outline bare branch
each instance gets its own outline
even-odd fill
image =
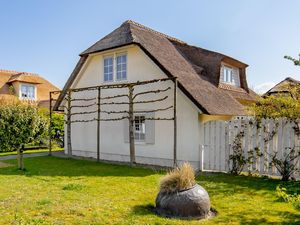
[[[128,111],[127,110],[121,111],[109,111],[101,110],[100,112],[108,114],[117,114],[124,113],[128,113]]]
[[[120,95],[110,96],[101,98],[101,100],[110,99],[122,97],[128,97],[128,95],[126,94],[122,94]]]
[[[103,103],[100,103],[100,105],[116,105],[129,104],[129,102],[107,102]]]
[[[167,91],[171,89],[171,87],[169,87],[165,89],[160,89],[151,91],[147,91],[138,93],[133,96],[133,98],[134,100],[137,96],[142,95],[154,93],[154,94],[163,92]]]
[[[151,117],[149,118],[145,118],[145,120],[174,120],[173,116],[172,118],[162,118],[158,117],[158,118]]]
[[[123,117],[116,118],[104,119],[100,119],[100,121],[114,121],[126,119],[129,119],[129,117],[125,116]]]
[[[158,99],[146,101],[138,101],[132,103],[134,104],[149,103],[151,103],[163,101],[167,99],[168,97],[169,96],[165,96],[165,97]]]
[[[71,113],[71,116],[76,115],[88,114],[92,114],[98,112],[96,109],[95,111],[81,112],[79,112]]]
[[[74,108],[83,108],[90,107],[98,104],[95,102],[93,104],[85,105],[74,105],[69,107]]]
[[[133,113],[147,113],[154,112],[163,111],[173,108],[173,106],[169,106],[169,107],[159,109],[151,110],[136,111]]]
[[[71,101],[87,101],[96,100],[96,98],[91,98],[87,99],[71,99]]]

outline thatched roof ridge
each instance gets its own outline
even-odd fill
[[[184,42],[180,40],[161,33],[132,21],[126,21],[121,26],[110,33],[80,54],[81,58],[79,62],[81,66],[89,55],[98,52],[131,44],[136,44],[165,72],[167,76],[173,76],[178,78],[179,86],[182,91],[190,98],[201,111],[208,114],[221,115],[245,115],[246,113],[243,106],[229,93],[218,88],[218,82],[220,70],[220,62],[225,59],[233,62],[244,69],[247,65],[234,59],[219,53],[214,52],[188,45]],[[63,90],[66,91],[71,85],[81,67],[77,65]],[[246,89],[246,96],[248,92],[246,78],[241,82],[244,82],[241,87]],[[56,107],[61,103],[58,100]]]
[[[286,78],[277,84],[269,90],[264,94],[263,95],[263,96],[267,96],[272,94],[281,93],[289,93],[291,88],[290,85],[295,84],[300,85],[300,81],[297,80],[291,77],[288,77]]]

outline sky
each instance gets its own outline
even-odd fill
[[[119,26],[126,20],[130,19],[169,35],[180,39],[190,44],[225,54],[244,62],[249,65],[247,73],[249,87],[264,91],[288,76],[300,80],[300,67],[283,58],[285,54],[296,58],[300,52],[300,31],[299,27],[300,15],[300,1],[296,0],[194,0],[153,0],[149,1],[139,0],[114,0],[110,1],[94,0],[53,0],[49,1],[29,0],[0,0],[0,69],[5,69],[38,73],[57,86],[62,88],[75,66],[81,52]]]

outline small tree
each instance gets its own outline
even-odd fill
[[[23,149],[24,145],[29,143],[37,139],[43,138],[47,133],[49,125],[49,120],[39,111],[37,107],[32,105],[23,103],[19,101],[9,102],[2,100],[0,102],[0,149],[3,151],[17,150],[18,160],[18,168],[24,170],[23,155]]]
[[[300,151],[295,149],[297,148],[295,147],[291,148],[289,148],[289,152],[283,155],[282,157],[278,156],[277,152],[272,155],[271,154],[272,159],[270,165],[270,167],[275,166],[281,175],[282,177],[282,181],[288,181],[291,176],[294,172],[298,171],[297,166],[296,166],[298,161],[296,160],[300,155]]]

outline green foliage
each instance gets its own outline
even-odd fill
[[[1,101],[0,104],[0,147],[1,151],[13,151],[21,148],[22,146],[31,142],[34,140],[40,140],[44,138],[47,134],[49,127],[49,121],[47,117],[39,111],[37,107],[17,101],[13,102],[9,102]]]
[[[299,55],[299,59],[296,59],[290,56],[286,56],[288,55],[284,56],[284,58],[289,60],[293,62],[295,64],[293,65],[300,66],[300,53]]]
[[[280,200],[286,202],[291,203],[295,208],[296,209],[300,210],[300,194],[296,192],[292,193],[293,194],[288,193],[288,189],[285,187],[283,187],[279,185],[276,188],[276,194],[279,199]]]
[[[57,144],[61,147],[63,147],[63,143],[64,131],[64,115],[65,114],[61,113],[52,112],[52,119],[51,132],[51,136],[52,140],[56,141]],[[44,108],[45,109],[40,109],[40,112],[44,114],[49,120],[50,118],[49,110]]]
[[[255,104],[250,108],[250,111],[253,112],[254,116],[258,118],[276,118],[285,117],[291,119],[296,119],[299,117],[300,113],[300,99],[292,97],[293,96],[279,95],[273,95],[262,98]]]
[[[300,114],[300,85],[297,83],[291,83],[281,86],[282,90],[288,91],[288,93],[285,92],[263,97],[258,100],[255,104],[250,107],[250,112],[253,113],[256,118],[274,118],[285,117],[291,119],[297,119]]]

